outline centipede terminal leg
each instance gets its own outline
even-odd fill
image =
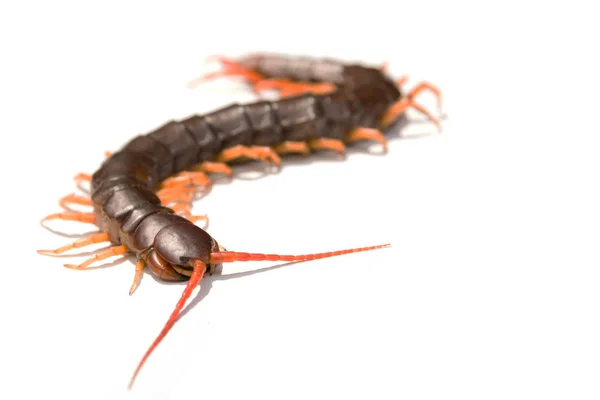
[[[429,111],[419,104],[414,101],[415,96],[424,90],[429,90],[433,92],[438,100],[438,106],[441,107],[441,91],[429,83],[424,82],[417,85],[407,96],[402,98],[390,107],[383,116],[380,121],[380,123],[384,128],[390,125],[403,113],[409,108],[413,108],[422,113],[423,114],[441,130],[441,125],[437,118],[434,117]]]

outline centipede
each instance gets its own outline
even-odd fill
[[[405,78],[396,81],[386,74],[385,69],[312,58],[254,54],[236,61],[219,56],[223,70],[197,78],[192,85],[221,77],[240,76],[256,91],[277,90],[280,96],[277,100],[260,100],[246,104],[233,103],[208,113],[166,122],[149,133],[136,136],[115,152],[109,153],[94,174],[78,173],[75,181],[89,183],[89,196],[69,194],[58,201],[63,210],[42,218],[42,225],[51,220],[75,221],[94,225],[99,230],[54,250],[38,250],[39,254],[54,256],[82,247],[108,242],[111,246],[99,251],[79,265],[65,264],[69,269],[86,270],[92,264],[114,256],[131,255],[137,259],[130,295],[137,289],[144,268],[161,281],[187,283],[169,318],[140,360],[129,382],[129,389],[152,353],[171,330],[192,293],[207,273],[211,274],[224,263],[251,261],[306,261],[387,248],[390,243],[301,255],[269,254],[228,250],[196,223],[208,219],[207,215],[193,215],[191,209],[195,196],[211,187],[213,174],[232,176],[235,165],[255,161],[279,167],[283,157],[293,153],[307,156],[316,151],[332,151],[344,154],[347,146],[363,141],[377,141],[387,150],[386,131],[410,108],[417,109],[439,128],[439,121],[415,100],[415,96],[424,90],[432,91],[441,106],[441,96],[438,88],[427,82],[418,83],[410,92],[404,93]],[[75,211],[69,207],[75,204],[92,208],[89,212]]]

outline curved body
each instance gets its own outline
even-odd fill
[[[147,266],[158,278],[169,281],[188,280],[187,285],[171,316],[138,365],[130,385],[149,355],[172,327],[193,290],[208,270],[223,262],[271,260],[302,261],[383,248],[389,245],[382,245],[305,255],[285,255],[233,252],[226,251],[203,229],[195,225],[191,216],[180,215],[175,206],[168,207],[174,200],[191,199],[189,187],[206,186],[210,181],[204,172],[231,173],[228,163],[241,159],[252,159],[279,163],[279,154],[294,152],[306,154],[311,150],[327,149],[343,152],[346,145],[361,140],[378,140],[386,147],[386,142],[381,131],[402,114],[410,106],[426,112],[411,100],[417,92],[425,88],[437,90],[427,84],[422,84],[405,96],[381,70],[354,65],[346,66],[335,61],[271,56],[251,56],[237,63],[235,67],[244,69],[243,74],[249,76],[256,71],[265,76],[316,82],[323,81],[336,84],[322,93],[307,92],[273,101],[260,101],[248,104],[233,104],[201,116],[197,115],[181,120],[168,122],[150,133],[133,138],[118,151],[109,156],[91,178],[91,199],[71,195],[66,196],[71,202],[93,206],[93,213],[66,212],[51,215],[43,219],[64,219],[92,223],[98,226],[100,232],[55,250],[39,250],[40,253],[59,254],[74,248],[105,241],[114,245],[77,266],[65,265],[70,268],[86,269],[89,264],[114,255],[133,253],[138,260],[132,293],[143,268]]]
[[[381,86],[391,93],[397,99],[401,97],[401,93],[394,82],[379,68],[368,67],[360,64],[346,64],[338,60],[330,59],[323,59],[299,56],[294,57],[275,54],[254,54],[242,58],[235,63],[248,70],[255,71],[267,79],[286,79],[303,82],[327,82],[339,87],[343,87],[347,89],[353,89],[364,86]]]
[[[102,231],[108,232],[110,241],[115,244],[124,245],[141,260],[145,261],[157,277],[169,280],[187,279],[191,273],[180,261],[169,260],[184,269],[182,273],[159,261],[154,249],[162,237],[157,234],[170,225],[177,225],[189,234],[196,228],[198,238],[202,237],[201,230],[185,218],[174,214],[172,210],[163,206],[154,192],[160,183],[169,177],[193,165],[213,160],[224,150],[237,146],[264,146],[273,147],[286,141],[301,142],[319,138],[329,138],[343,141],[348,133],[359,126],[376,127],[378,118],[395,99],[378,88],[365,87],[354,91],[342,89],[327,94],[317,95],[309,93],[276,101],[263,101],[247,104],[233,104],[203,116],[193,116],[183,120],[169,122],[149,134],[136,137],[129,142],[119,151],[111,155],[92,177],[92,197],[96,223]],[[198,254],[190,254],[189,258],[197,258]],[[206,253],[217,249],[212,246]]]

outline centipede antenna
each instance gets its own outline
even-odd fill
[[[182,310],[193,291],[203,277],[206,270],[206,264],[200,261],[195,261],[193,265],[193,272],[186,287],[183,292],[181,297],[168,320],[162,330],[148,349],[139,363],[132,377],[128,386],[129,391],[131,389],[138,374],[148,358],[162,340],[174,325]]]
[[[221,252],[213,252],[210,256],[210,264],[218,264],[226,262],[247,261],[285,261],[289,262],[313,260],[337,256],[347,254],[367,251],[385,248],[392,246],[389,242],[388,244],[357,248],[310,254],[300,255],[287,255],[271,254],[251,253],[227,251]]]

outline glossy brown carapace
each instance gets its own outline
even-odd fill
[[[226,251],[202,228],[194,223],[207,217],[191,215],[191,204],[196,193],[209,187],[212,181],[208,174],[233,174],[230,164],[240,161],[258,161],[280,165],[282,156],[291,153],[307,155],[314,151],[332,151],[344,153],[346,146],[364,140],[375,140],[388,148],[383,131],[409,108],[415,108],[437,124],[437,120],[413,99],[422,90],[430,90],[440,99],[439,90],[427,83],[421,83],[406,95],[381,69],[352,65],[348,66],[336,61],[284,57],[272,55],[255,55],[236,62],[220,57],[224,70],[201,78],[196,83],[221,76],[240,76],[247,80],[257,92],[274,89],[279,91],[281,98],[275,101],[264,100],[248,104],[234,104],[201,116],[197,115],[181,120],[168,122],[148,134],[135,137],[116,152],[109,154],[94,175],[78,174],[77,179],[91,182],[91,196],[67,195],[59,202],[64,209],[73,204],[93,207],[91,212],[66,211],[50,215],[43,220],[59,219],[77,221],[97,225],[99,232],[54,250],[39,250],[44,254],[60,254],[73,249],[108,241],[111,246],[78,265],[66,264],[70,268],[83,270],[93,263],[113,256],[130,253],[137,257],[135,278],[129,293],[137,287],[142,271],[146,266],[158,278],[168,281],[189,281],[181,298],[163,330],[152,344],[135,371],[130,386],[147,358],[173,325],[191,293],[207,270],[212,272],[217,264],[239,261],[303,261],[383,248],[389,245],[382,245],[305,255],[277,255]]]

